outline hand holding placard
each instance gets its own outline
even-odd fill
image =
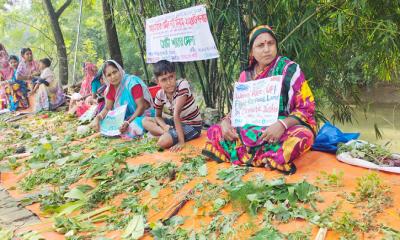
[[[267,78],[241,83],[237,82],[234,87],[234,91],[232,113],[232,126],[237,127],[241,127],[247,124],[251,124],[259,126],[268,126],[276,122],[278,118],[282,80],[282,76],[273,76]]]
[[[105,136],[118,136],[121,134],[120,130],[119,130],[122,125],[124,121],[125,116],[127,107],[127,105],[123,105],[121,106],[116,108],[111,111],[109,111],[107,115],[100,123],[100,133]]]

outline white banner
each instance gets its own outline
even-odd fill
[[[269,126],[277,121],[278,117],[282,82],[282,76],[275,76],[266,78],[242,83],[236,82],[234,88],[233,104],[232,108],[231,117],[232,126],[237,127],[241,127],[247,124],[251,124],[259,126]]]
[[[154,17],[146,20],[146,41],[147,63],[154,63],[161,60],[167,60],[173,62],[184,62],[211,59],[220,57],[219,55],[209,27],[205,5],[201,5]]]

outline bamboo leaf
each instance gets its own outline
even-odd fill
[[[133,217],[127,226],[123,235],[122,236],[123,239],[137,239],[141,238],[144,234],[145,225],[144,221],[144,217],[141,215],[137,215]]]
[[[339,35],[342,36],[343,32],[342,23],[343,25],[342,17],[343,17],[341,13],[338,14],[338,20],[337,18],[338,23],[338,27]]]
[[[73,189],[64,195],[65,197],[73,199],[82,200],[86,199],[86,197],[84,193],[80,190],[77,188],[75,188]]]
[[[58,214],[57,216],[68,215],[77,210],[85,205],[85,201],[80,200],[73,202],[69,202],[59,207],[54,211],[59,213]]]
[[[380,130],[378,125],[375,123],[374,122],[374,127],[376,139],[382,139],[383,136],[381,130]]]

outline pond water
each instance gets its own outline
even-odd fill
[[[354,119],[353,123],[344,123],[346,124],[334,123],[344,132],[357,132],[361,133],[359,140],[360,139],[365,140],[371,143],[384,144],[389,143],[389,148],[391,151],[400,153],[400,103],[396,104],[380,104],[370,105],[366,113],[361,109],[355,109]],[[376,136],[374,126],[376,123],[379,129],[382,134],[382,139],[377,139]]]

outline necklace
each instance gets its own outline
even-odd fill
[[[257,76],[263,72],[265,68],[264,68],[259,71],[258,72],[257,67],[260,65],[256,65],[254,68],[254,72],[255,76]]]

